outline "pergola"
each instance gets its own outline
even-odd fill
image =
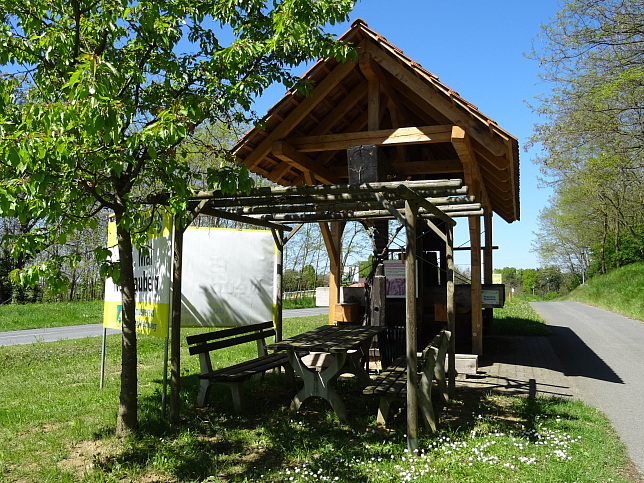
[[[481,355],[483,321],[481,280],[492,283],[492,213],[509,223],[519,219],[519,161],[517,140],[402,52],[359,20],[339,39],[354,46],[358,60],[320,59],[303,77],[311,89],[308,96],[291,89],[265,116],[260,126],[249,131],[233,149],[237,160],[251,171],[281,186],[255,189],[251,193],[226,196],[219,192],[196,193],[191,202],[192,211],[264,226],[272,230],[278,247],[281,251],[293,224],[319,223],[330,260],[329,323],[333,321],[332,309],[339,300],[341,274],[340,241],[346,220],[358,220],[373,227],[386,242],[387,220],[396,220],[406,228],[406,340],[409,378],[408,391],[408,439],[413,447],[417,430],[416,368],[418,311],[416,292],[417,240],[426,231],[439,241],[446,272],[445,297],[447,309],[447,327],[453,332],[449,351],[450,393],[454,391],[454,327],[453,238],[454,217],[467,218],[471,241],[471,352]],[[481,216],[484,224],[485,244],[481,242]],[[281,310],[278,310],[278,334],[281,327]]]

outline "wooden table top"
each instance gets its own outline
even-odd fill
[[[276,343],[269,344],[268,348],[272,350],[291,350],[297,352],[345,352],[349,350],[354,349],[384,330],[386,327],[378,326],[342,326],[324,325],[310,331],[295,336]]]

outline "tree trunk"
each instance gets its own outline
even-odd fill
[[[607,233],[608,229],[607,224],[607,219],[606,215],[604,215],[602,227],[602,236],[600,253],[601,265],[601,273],[606,275],[606,249]]]
[[[618,219],[616,219],[615,222],[614,246],[615,262],[615,268],[620,268],[621,265],[620,260],[620,248],[619,244],[620,230],[620,224]]]
[[[120,260],[120,280],[122,300],[122,351],[121,388],[116,429],[116,434],[122,437],[132,432],[137,426],[137,344],[135,327],[135,297],[132,244],[131,236],[128,230],[121,227],[119,213],[116,214],[118,244]]]

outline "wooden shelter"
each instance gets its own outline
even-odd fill
[[[280,249],[288,238],[289,223],[319,222],[330,259],[330,324],[340,291],[340,240],[346,220],[360,220],[373,229],[377,255],[369,316],[371,324],[387,324],[381,259],[387,255],[388,220],[395,220],[406,228],[406,297],[403,309],[406,331],[406,351],[408,363],[408,438],[410,449],[415,445],[417,425],[416,371],[417,329],[424,325],[425,295],[441,298],[426,315],[437,322],[436,306],[445,306],[444,321],[454,335],[453,230],[455,217],[467,217],[471,239],[472,276],[471,295],[471,352],[482,353],[482,305],[481,278],[483,258],[485,283],[492,282],[492,213],[509,222],[519,219],[519,161],[517,140],[366,25],[358,19],[340,39],[354,46],[357,58],[341,62],[333,58],[321,59],[303,76],[310,89],[309,96],[292,89],[266,114],[261,125],[248,132],[234,148],[237,161],[255,173],[283,187],[261,188],[230,198],[219,192],[203,192],[192,198],[192,211],[270,227]],[[442,271],[439,290],[426,292],[422,276],[417,276],[417,254],[430,251],[438,252]],[[454,337],[450,349],[450,393],[454,386]],[[485,227],[485,246],[481,242],[481,216]]]
[[[342,62],[329,58],[318,61],[303,77],[311,88],[310,96],[291,89],[266,115],[261,128],[252,129],[238,143],[234,149],[237,160],[255,173],[283,186],[351,184],[378,181],[461,179],[468,188],[469,201],[476,200],[483,212],[470,213],[468,218],[471,243],[471,352],[481,355],[483,322],[481,286],[482,270],[485,284],[492,281],[492,213],[509,223],[519,219],[519,160],[517,140],[476,108],[371,29],[361,20],[356,20],[340,40],[354,45],[358,58]],[[338,302],[340,281],[339,246],[342,224],[330,222],[321,225],[331,262],[330,285],[330,308]],[[350,163],[352,151],[363,146],[377,146],[378,158],[374,169]],[[481,242],[481,215],[484,223],[485,243]],[[282,220],[295,221],[295,217],[282,216]]]

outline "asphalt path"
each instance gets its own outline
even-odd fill
[[[103,335],[103,328],[101,324],[87,324],[87,325],[34,329],[4,332],[0,332],[0,346],[28,344],[91,337],[97,337]],[[289,318],[324,314],[328,313],[328,307],[314,307],[316,308],[292,309],[283,310],[283,318]],[[108,334],[114,334],[120,331],[106,328]]]
[[[644,474],[644,361],[642,348],[644,344],[644,323],[619,315],[575,302],[537,302],[530,304],[552,329],[553,335],[549,339],[562,364],[565,375],[572,379],[582,400],[587,404],[604,412],[626,446],[630,456],[640,472]]]

